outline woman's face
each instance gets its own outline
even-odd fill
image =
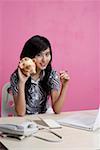
[[[46,69],[47,66],[51,59],[50,49],[48,48],[44,51],[43,51],[36,55],[34,59],[33,60],[35,61],[37,68],[38,69],[42,70]]]

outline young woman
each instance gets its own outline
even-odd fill
[[[35,75],[33,72],[31,75],[27,75],[23,74],[22,70],[18,67],[16,71],[12,74],[10,79],[12,92],[13,94],[15,105],[15,109],[18,116],[23,116],[26,114],[31,114],[46,113],[49,107],[48,102],[49,97],[51,97],[51,104],[54,112],[56,113],[60,113],[63,105],[64,103],[64,99],[68,84],[69,77],[66,71],[61,71],[59,75],[58,75],[56,71],[52,69],[51,63],[52,59],[52,52],[50,43],[47,38],[37,35],[32,37],[25,43],[25,44],[22,51],[20,56],[20,60],[21,60],[25,57],[29,57],[30,58],[35,62],[36,66],[36,71]]]

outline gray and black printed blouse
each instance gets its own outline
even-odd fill
[[[27,84],[25,84],[25,91],[26,107],[26,114],[34,114],[45,113],[47,110],[49,106],[48,104],[48,100],[49,98],[47,94],[43,89],[41,86],[40,81],[43,79],[45,72],[43,71],[40,78],[36,81],[35,81],[30,77],[29,76],[30,80],[30,84],[29,88]],[[56,71],[52,70],[50,74],[49,81],[48,79],[48,84],[50,88],[50,92],[52,90],[59,90],[60,88],[60,80],[58,75]],[[13,95],[16,95],[18,92],[18,77],[17,73],[13,73],[10,79],[11,87],[11,88]]]

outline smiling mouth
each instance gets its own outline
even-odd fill
[[[42,67],[48,66],[45,64],[41,64]]]

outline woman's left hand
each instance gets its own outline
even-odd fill
[[[60,74],[60,79],[62,83],[62,86],[66,85],[66,84],[69,80],[70,78],[67,71],[61,71]]]

